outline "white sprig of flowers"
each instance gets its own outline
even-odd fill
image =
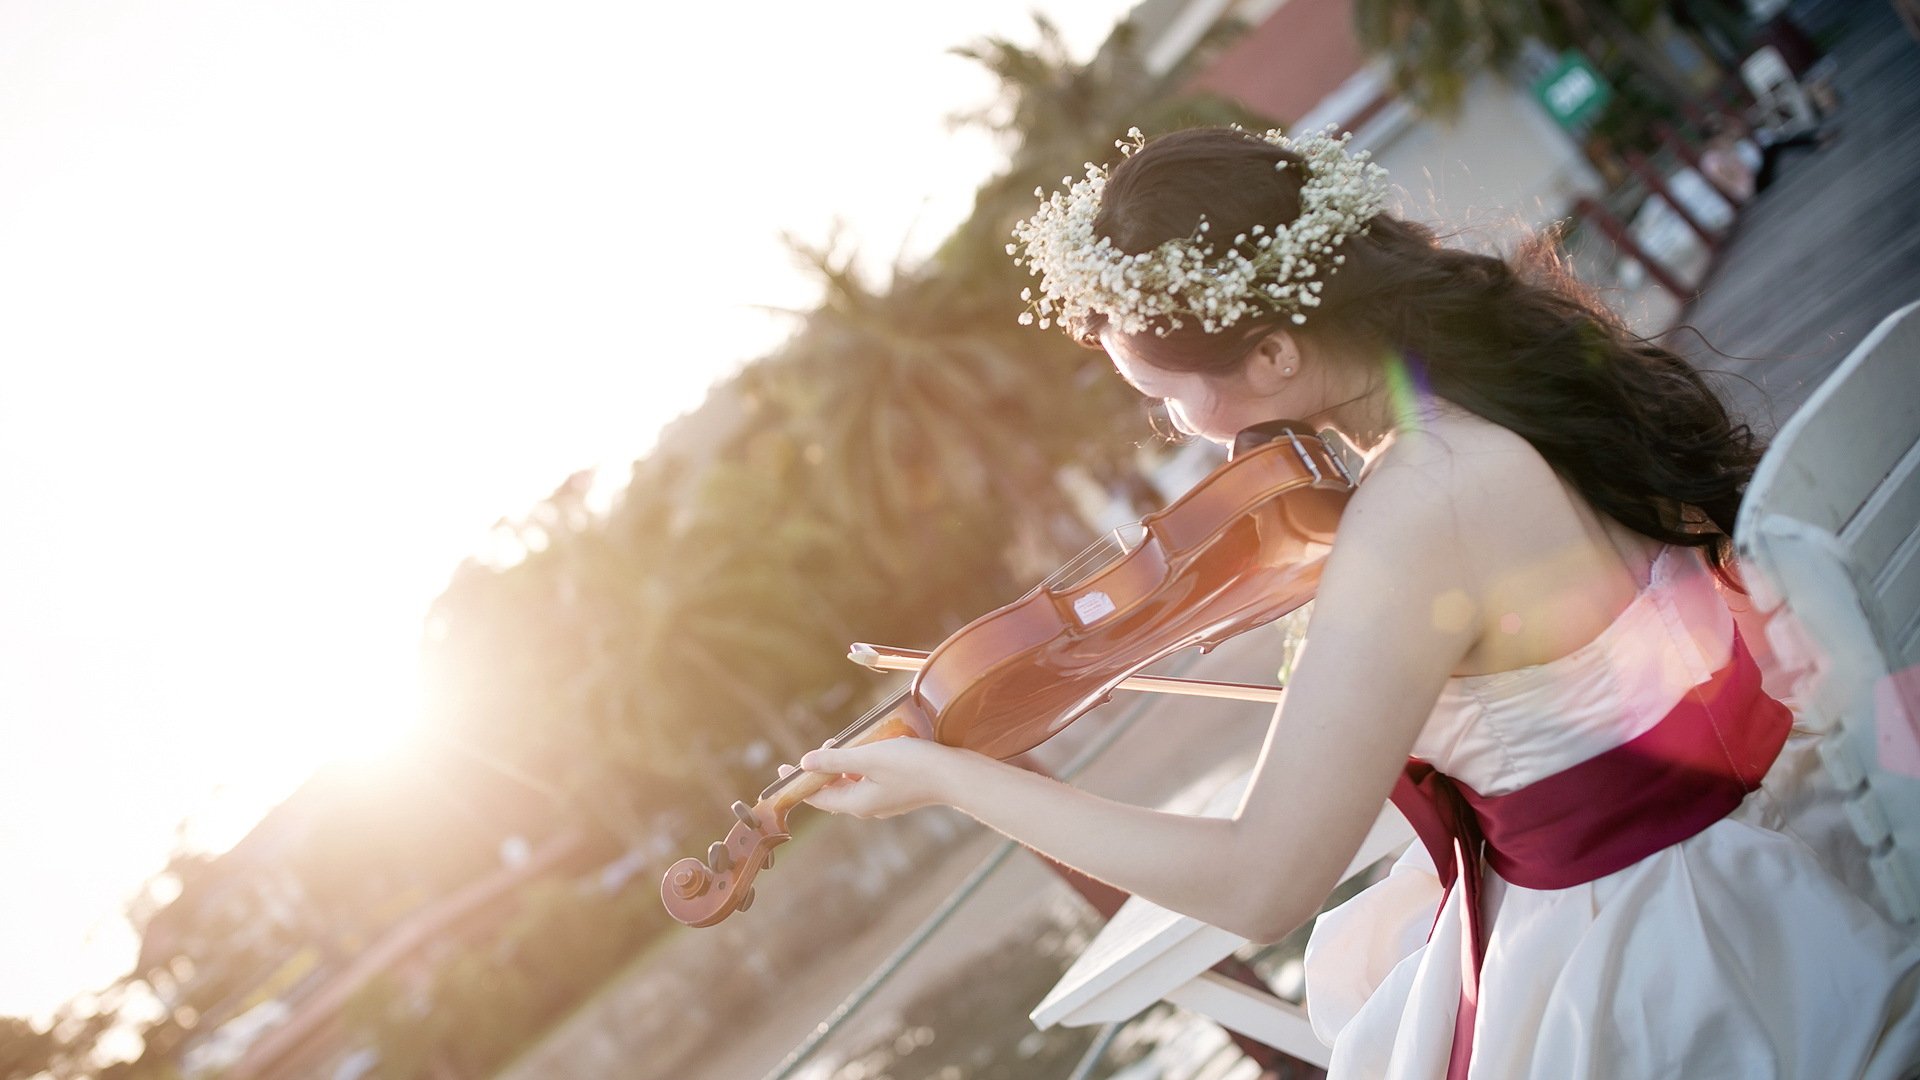
[[[1385,202],[1385,169],[1370,162],[1368,152],[1347,153],[1351,133],[1334,138],[1332,125],[1296,140],[1275,128],[1259,137],[1299,155],[1305,165],[1300,212],[1293,222],[1252,228],[1217,250],[1204,216],[1191,236],[1171,239],[1148,251],[1130,254],[1118,250],[1108,238],[1095,236],[1093,225],[1109,174],[1106,168],[1087,162],[1083,179],[1062,178],[1070,188],[1047,197],[1041,187],[1034,194],[1045,199],[1034,216],[1015,227],[1007,252],[1039,279],[1039,288],[1021,291],[1029,309],[1018,320],[1025,325],[1071,324],[1097,311],[1125,334],[1152,332],[1163,336],[1193,320],[1211,334],[1264,311],[1288,313],[1295,325],[1306,322],[1306,309],[1318,306],[1325,279],[1346,259],[1335,251],[1349,236],[1365,234]],[[1146,144],[1137,126],[1114,145],[1128,157]]]

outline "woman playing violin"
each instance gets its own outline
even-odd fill
[[[808,753],[803,769],[848,776],[811,798],[821,809],[875,818],[942,803],[1123,890],[1262,942],[1311,920],[1390,796],[1422,835],[1387,877],[1317,922],[1308,958],[1309,1005],[1338,1077],[1896,1077],[1920,1058],[1920,951],[1882,916],[1787,709],[1765,691],[1728,540],[1760,447],[1684,359],[1629,332],[1543,260],[1510,262],[1441,245],[1429,229],[1384,212],[1381,172],[1337,138],[1230,130],[1130,138],[1112,172],[1095,167],[1018,229],[1013,251],[1037,278],[1028,316],[1107,351],[1118,373],[1192,435],[1223,443],[1261,421],[1295,417],[1344,437],[1365,461],[1321,577],[1306,641],[1240,807],[1230,819],[1197,818],[1113,802],[970,751],[912,738]]]

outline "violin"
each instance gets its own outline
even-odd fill
[[[917,668],[911,682],[823,745],[854,746],[897,737],[929,738],[1006,760],[1030,750],[1100,704],[1123,684],[1150,681],[1139,670],[1189,646],[1208,651],[1224,640],[1273,621],[1311,599],[1354,481],[1336,449],[1302,423],[1279,419],[1242,431],[1228,460],[1168,507],[1106,535],[1015,602],[975,618],[921,658],[895,649],[896,666]],[[700,858],[683,858],[668,868],[661,885],[662,902],[671,916],[687,926],[706,927],[752,905],[756,875],[772,866],[774,849],[789,839],[788,815],[834,777],[796,769],[771,783],[753,803],[734,802],[735,825]]]

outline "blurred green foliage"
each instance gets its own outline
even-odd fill
[[[57,1042],[50,1032],[40,1030],[25,1020],[12,1017],[0,1017],[0,1080],[27,1080],[47,1068],[58,1046]]]
[[[520,909],[497,936],[475,943],[449,945],[434,961],[430,975],[411,989],[394,975],[381,976],[359,991],[346,1007],[345,1021],[379,1047],[381,1080],[410,1080],[450,1069],[459,1076],[488,1076],[532,1039],[577,1005],[582,995],[625,965],[643,944],[666,927],[667,919],[650,889],[605,890],[577,882],[548,880],[530,885],[519,898]]]
[[[318,950],[317,982],[336,976],[372,943],[429,925],[476,883],[511,874],[506,846],[537,854],[585,824],[588,856],[647,862],[612,891],[573,880],[587,855],[518,886],[503,915],[445,917],[445,931],[360,988],[345,1011],[349,1027],[378,1048],[380,1077],[485,1076],[588,995],[667,926],[653,886],[666,862],[731,822],[725,808],[863,710],[882,683],[843,659],[853,639],[930,646],[972,617],[1012,599],[1091,538],[1059,478],[1069,465],[1117,491],[1141,492],[1136,468],[1149,431],[1137,401],[1095,352],[1017,324],[1024,275],[1003,253],[1013,223],[1033,210],[1032,189],[1111,155],[1113,140],[1132,124],[1156,131],[1189,123],[1260,122],[1224,102],[1180,97],[1190,69],[1148,73],[1124,24],[1092,61],[1074,61],[1052,26],[1036,16],[1034,45],[989,38],[958,49],[999,76],[1000,96],[959,123],[984,125],[1005,140],[1009,167],[979,190],[973,213],[928,260],[872,280],[845,243],[793,249],[823,289],[786,344],[716,387],[612,493],[590,473],[567,478],[544,500],[492,530],[486,554],[459,565],[428,613],[422,642],[424,751],[373,782],[321,776],[236,851],[211,862],[184,854],[168,872],[180,894],[140,920],[148,940],[141,971],[178,1008],[147,1026],[149,1054],[121,1070],[124,1080],[158,1080],[193,1041],[228,1020],[300,950]]]

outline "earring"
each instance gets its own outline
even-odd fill
[[[1286,376],[1290,376],[1294,370],[1292,366],[1287,366],[1282,369],[1282,374]]]

